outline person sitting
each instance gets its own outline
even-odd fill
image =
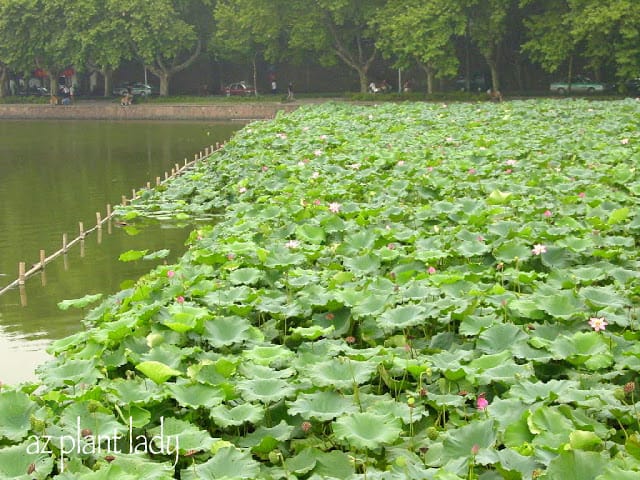
[[[368,88],[369,92],[372,93],[377,93],[381,90],[376,86],[375,82],[372,81],[369,85]]]
[[[127,92],[122,96],[122,97],[120,102],[121,106],[128,106],[132,104],[133,102],[133,96],[131,93]]]
[[[487,90],[487,95],[489,96],[489,100],[493,102],[501,102],[504,100],[500,91],[496,89],[490,88],[491,89]]]

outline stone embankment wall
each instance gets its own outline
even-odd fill
[[[136,104],[124,107],[117,104],[97,102],[78,102],[70,106],[33,104],[0,104],[0,119],[69,119],[114,120],[240,120],[266,119],[273,118],[279,111],[290,112],[297,108],[299,104],[263,103],[219,104],[200,105],[192,104]]]

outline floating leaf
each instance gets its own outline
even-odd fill
[[[66,310],[70,307],[83,308],[99,300],[103,297],[103,294],[89,294],[77,299],[63,300],[57,304],[58,308],[62,310]]]
[[[137,365],[135,368],[144,374],[156,383],[159,384],[166,382],[169,378],[182,375],[180,371],[172,368],[158,361],[144,361]]]
[[[366,413],[356,413],[346,416],[341,417],[333,423],[333,431],[337,438],[344,440],[355,447],[362,450],[369,449],[374,449],[394,443],[399,437],[402,430],[397,419],[390,416],[377,415],[365,412]]]
[[[130,262],[139,260],[149,253],[147,249],[144,250],[131,250],[124,252],[120,255],[118,259],[123,262]]]

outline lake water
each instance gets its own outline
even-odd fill
[[[216,143],[225,141],[242,125],[238,123],[171,122],[49,121],[0,121],[0,289],[17,279],[19,261],[25,261],[28,268],[39,261],[39,253],[42,248],[47,256],[60,249],[64,232],[71,239],[78,235],[80,221],[88,229],[96,225],[96,212],[106,217],[106,205],[120,204],[122,195],[131,198],[132,192],[170,171],[176,163],[183,164],[185,158],[192,160],[195,154]],[[61,310],[56,306],[60,301],[97,293],[108,295],[118,291],[123,281],[136,279],[163,261],[172,261],[184,252],[184,243],[192,226],[155,223],[145,226],[138,235],[132,236],[112,222],[87,236],[83,243],[71,247],[68,253],[47,265],[45,271],[28,279],[23,289],[15,288],[0,296],[0,382],[13,384],[34,378],[34,367],[49,358],[44,350],[51,340],[61,338],[82,328],[83,311],[77,309]],[[157,249],[170,248],[171,254],[167,259],[153,262],[143,261],[125,263],[118,261],[119,255],[128,250]]]

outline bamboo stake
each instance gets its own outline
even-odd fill
[[[96,212],[96,227],[99,229],[103,228],[102,227],[102,221],[100,212]]]
[[[127,200],[125,195],[122,195],[122,204],[124,207],[127,203]]]
[[[151,182],[148,181],[146,184],[146,187],[149,191],[151,188]]]
[[[40,267],[44,270],[46,259],[45,250],[43,249],[41,249],[39,253],[40,253]]]
[[[18,283],[20,285],[24,285],[25,283],[25,262],[19,262],[18,269],[19,270]]]
[[[111,206],[112,205],[108,204],[106,205],[107,217],[108,218],[110,218],[112,215]]]
[[[84,239],[85,235],[83,222],[79,222],[79,238]]]
[[[156,177],[156,186],[162,185],[161,184],[161,179],[158,175],[158,177]]]
[[[62,250],[65,254],[67,252],[68,248],[67,238],[67,234],[65,233],[64,232],[62,239]]]

